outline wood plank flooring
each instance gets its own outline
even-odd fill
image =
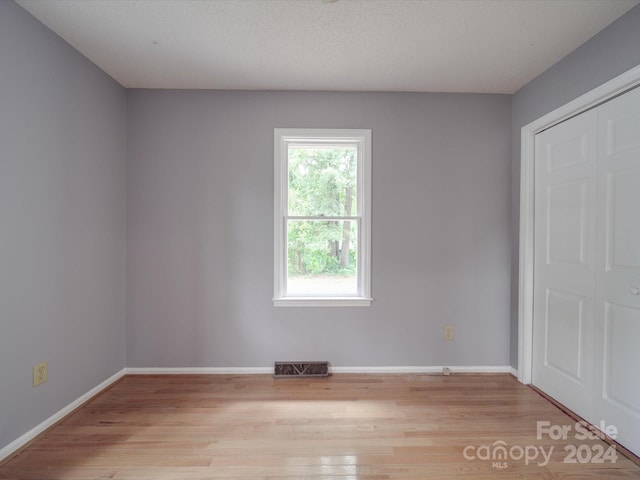
[[[312,479],[373,480],[396,479],[528,479],[535,480],[640,478],[640,468],[620,454],[615,462],[595,458],[609,446],[600,440],[576,440],[575,422],[542,397],[508,375],[339,375],[324,379],[274,379],[267,375],[129,376],[62,421],[0,467],[1,479],[247,479]],[[537,438],[537,421],[571,428],[567,440],[554,440],[545,434]],[[565,463],[571,452],[572,444],[579,453],[575,463]],[[505,446],[506,458],[492,454],[498,446]],[[540,449],[551,453],[546,464]]]

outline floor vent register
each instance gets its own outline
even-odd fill
[[[314,361],[312,362],[275,362],[274,369],[274,378],[308,377],[329,377],[329,362],[323,361]]]

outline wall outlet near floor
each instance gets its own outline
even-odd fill
[[[447,376],[449,376],[451,373],[451,369],[448,367],[443,367],[442,375]]]
[[[453,328],[452,326],[445,326],[444,329],[444,340],[453,340],[454,337]]]
[[[48,379],[48,362],[45,361],[33,366],[33,386],[35,387],[47,381]]]

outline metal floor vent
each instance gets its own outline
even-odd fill
[[[315,361],[313,362],[275,362],[274,369],[274,378],[305,377],[329,377],[329,362],[323,361]]]

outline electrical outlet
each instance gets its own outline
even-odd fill
[[[445,326],[444,329],[444,340],[453,340],[454,337],[453,328],[452,326]]]
[[[448,376],[451,375],[451,369],[448,367],[443,367],[442,375],[444,376]]]
[[[48,362],[45,361],[38,364],[33,367],[33,386],[35,387],[47,381],[48,379]]]

